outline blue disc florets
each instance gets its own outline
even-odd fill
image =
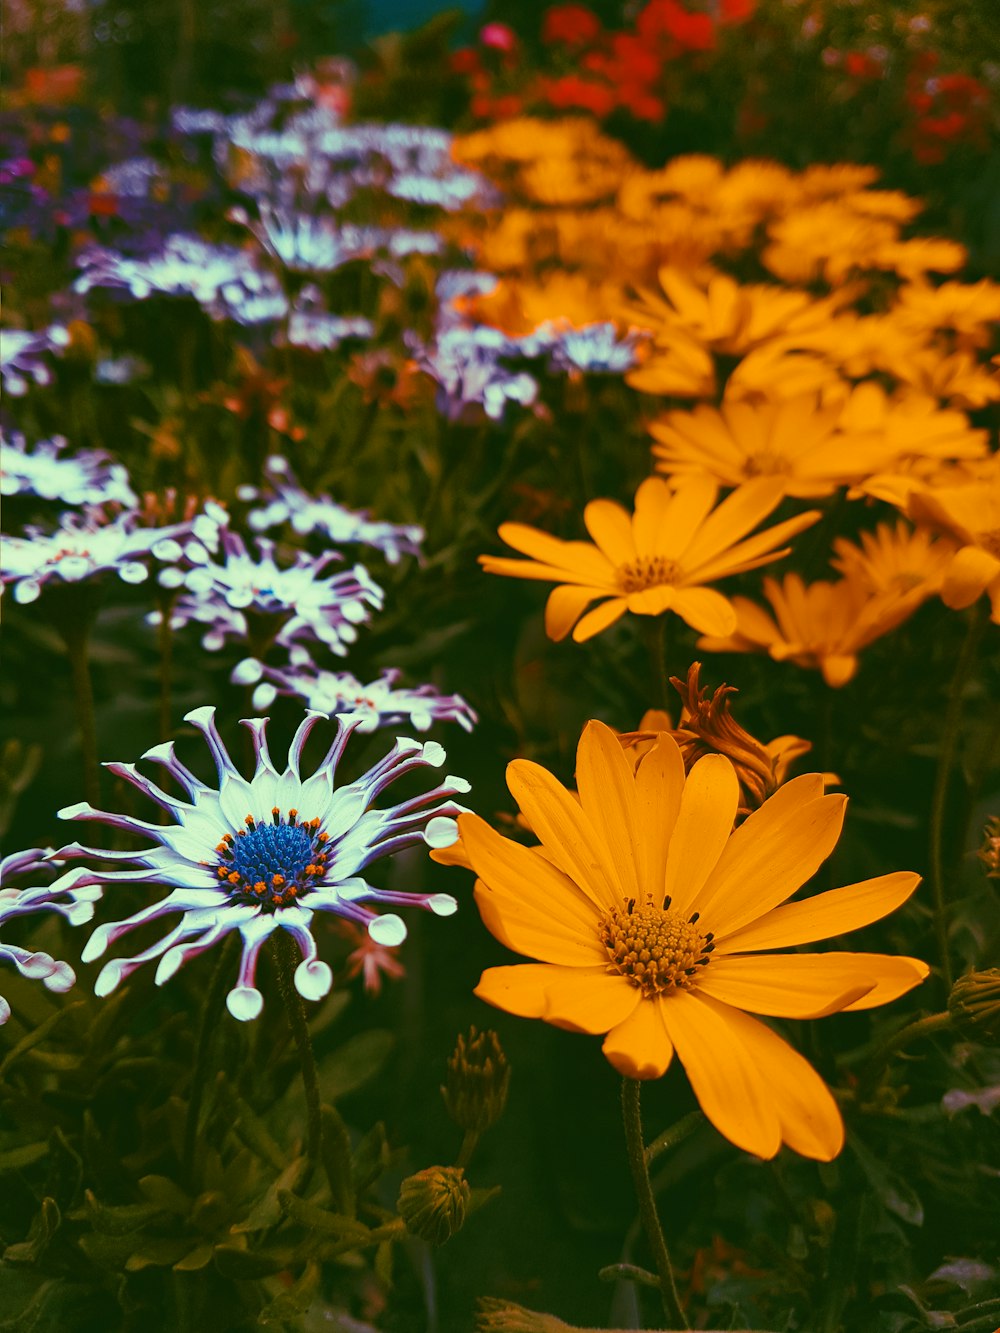
[[[297,810],[291,808],[285,818],[276,806],[271,812],[272,822],[257,821],[250,814],[245,817],[246,828],[233,835],[226,833],[216,849],[221,858],[216,872],[220,881],[228,883],[233,901],[261,904],[266,910],[293,904],[301,893],[322,881],[326,871],[328,834],[321,832],[319,819],[299,822]]]

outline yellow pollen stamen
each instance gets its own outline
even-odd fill
[[[606,913],[599,926],[600,938],[608,953],[610,961],[608,970],[622,975],[647,998],[679,988],[689,989],[696,980],[699,968],[707,965],[714,947],[711,933],[704,933],[696,928],[697,914],[687,920],[678,912],[669,909],[669,898],[662,909],[648,902],[638,907],[633,900]]]
[[[231,884],[235,885],[240,883],[241,877],[238,871],[233,870],[226,877]]]
[[[643,591],[654,586],[673,585],[680,571],[675,561],[659,555],[643,555],[621,565],[617,568],[617,579],[622,592],[628,594]]]

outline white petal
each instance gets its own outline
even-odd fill
[[[370,938],[379,944],[392,947],[400,944],[405,940],[407,933],[406,925],[398,915],[392,914],[384,914],[371,920],[368,927],[368,931]]]

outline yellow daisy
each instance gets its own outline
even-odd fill
[[[803,775],[782,787],[733,832],[740,788],[732,763],[717,754],[701,759],[686,778],[681,752],[669,736],[660,738],[635,771],[614,732],[597,721],[584,729],[577,755],[578,800],[538,764],[517,759],[507,767],[508,787],[542,846],[534,850],[507,840],[474,814],[459,816],[462,839],[478,879],[474,895],[486,926],[504,945],[539,962],[486,969],[475,993],[495,1007],[571,1030],[604,1035],[603,1053],[628,1078],[662,1077],[676,1053],[706,1116],[734,1145],[767,1159],[784,1143],[807,1157],[830,1161],[843,1146],[843,1124],[832,1095],[811,1065],[757,1016],[811,1019],[886,1004],[921,983],[929,969],[917,959],[865,953],[781,954],[772,951],[843,934],[885,916],[910,897],[920,878],[911,872],[894,872],[792,903],[787,902],[831,854],[840,834],[847,798],[824,794],[820,775]]]
[[[1000,400],[1000,375],[978,362],[968,350],[959,350],[946,355],[934,347],[914,348],[909,355],[896,359],[891,367],[886,367],[900,380],[922,393],[951,403],[960,407],[975,409]]]
[[[866,437],[888,450],[895,463],[903,465],[920,458],[946,461],[971,460],[984,457],[988,452],[988,432],[972,428],[965,413],[954,409],[942,409],[934,398],[904,388],[891,396],[876,382],[868,381],[856,385],[844,401],[838,424],[840,429],[855,437]]]
[[[726,486],[736,486],[755,477],[769,476],[780,482],[786,495],[804,498],[822,497],[885,468],[894,457],[893,446],[873,433],[856,434],[841,428],[837,408],[820,409],[813,394],[776,402],[724,401],[720,409],[701,404],[691,412],[671,411],[650,424],[657,470],[672,475],[707,475]]]
[[[843,538],[834,539],[833,546],[835,557],[830,562],[845,578],[852,579],[878,594],[909,593],[919,588],[927,598],[938,592],[956,549],[955,545],[947,538],[935,538],[927,528],[914,529],[901,519],[894,527],[887,523],[879,523],[874,532],[862,532],[859,546]]]
[[[859,580],[821,581],[806,585],[798,574],[788,574],[781,585],[771,578],[764,579],[764,592],[773,609],[773,617],[751,600],[736,596],[731,601],[737,617],[737,628],[732,634],[723,636],[707,635],[698,640],[698,647],[708,651],[743,652],[767,652],[774,661],[792,661],[803,667],[820,669],[828,686],[841,687],[856,675],[860,650],[898,626],[929,596],[922,586],[907,592],[873,593]]]
[[[952,536],[958,547],[945,570],[941,590],[942,599],[950,608],[961,609],[970,605],[985,593],[990,597],[993,623],[1000,624],[1000,455],[979,479],[965,485],[913,491],[909,499],[906,512],[914,521],[927,524]]]
[[[545,619],[548,636],[558,642],[572,630],[574,641],[582,642],[607,628],[627,612],[658,616],[669,609],[698,631],[729,635],[736,627],[735,612],[726,597],[706,585],[731,574],[753,569],[786,555],[790,548],[775,549],[816,521],[819,511],[806,512],[748,538],[747,534],[776,508],[784,493],[781,483],[764,477],[737,489],[715,508],[719,488],[707,478],[690,477],[673,487],[661,478],[647,478],[636,491],[634,516],[612,499],[593,500],[584,509],[584,521],[594,544],[578,541],[567,542],[522,524],[504,523],[498,533],[508,545],[531,558],[527,561],[491,556],[479,557],[485,572],[557,583],[547,600]],[[602,604],[590,611],[586,609],[598,598]]]
[[[949,281],[935,287],[925,282],[913,282],[901,288],[896,297],[895,309],[900,322],[921,329],[954,332],[962,345],[973,347],[987,347],[992,340],[994,326],[1000,321],[1000,284],[984,279],[974,284]]]

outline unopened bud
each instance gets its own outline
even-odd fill
[[[481,1033],[472,1025],[467,1036],[460,1035],[447,1067],[447,1082],[441,1090],[449,1115],[462,1130],[482,1133],[496,1122],[504,1110],[510,1081],[510,1069],[496,1033],[492,1029]]]
[[[403,1181],[397,1205],[398,1210],[409,1232],[435,1245],[441,1245],[457,1232],[464,1223],[471,1192],[461,1168],[434,1166],[412,1175]]]
[[[961,1035],[969,1039],[989,1042],[1000,1040],[1000,968],[969,972],[954,983],[948,999],[948,1010],[954,1026]]]
[[[978,854],[980,860],[985,867],[987,878],[1000,878],[1000,816],[992,816],[986,823],[983,834],[984,840]]]

